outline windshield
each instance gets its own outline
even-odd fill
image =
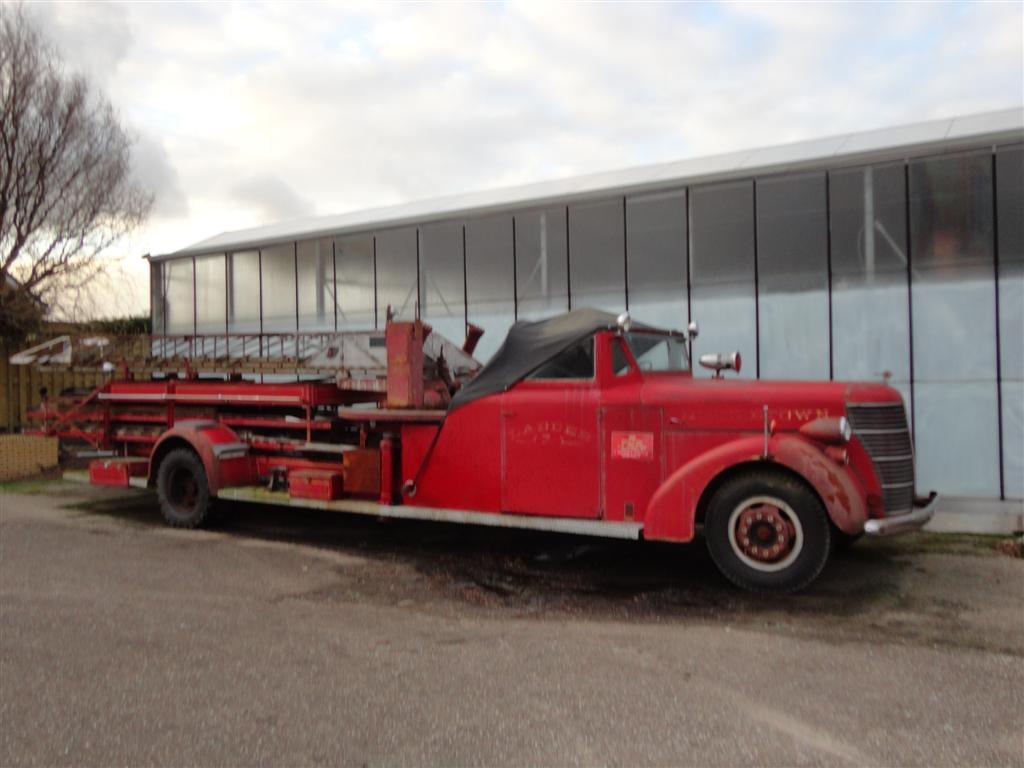
[[[639,332],[632,332],[624,335],[629,347],[641,370],[645,372],[680,372],[689,370],[689,360],[684,340],[677,336]],[[625,367],[616,360],[616,374],[624,372]]]

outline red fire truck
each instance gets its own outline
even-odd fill
[[[463,347],[443,339],[421,321],[388,321],[385,331],[147,338],[129,354],[108,339],[59,339],[16,356],[13,361],[44,366],[103,364],[110,378],[90,393],[46,398],[34,412],[35,431],[87,443],[112,455],[91,461],[89,479],[96,484],[154,487],[166,522],[187,529],[202,525],[215,499],[311,507],[346,512],[658,541],[691,542],[701,528],[713,560],[727,578],[747,590],[788,591],[804,588],[819,575],[835,546],[865,535],[886,535],[918,529],[931,518],[937,496],[915,494],[913,450],[904,407],[898,391],[879,383],[744,381],[722,375],[741,366],[739,355],[705,355],[698,362],[716,372],[711,379],[691,375],[694,325],[684,334],[635,324],[629,318],[586,309],[549,319],[515,324],[497,354],[482,368],[471,356],[479,331],[472,326]]]

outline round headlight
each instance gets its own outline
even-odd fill
[[[848,442],[852,438],[853,430],[848,420],[845,416],[840,418],[839,425],[840,434],[844,442]]]

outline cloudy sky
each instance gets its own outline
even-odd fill
[[[115,314],[147,310],[146,273],[140,254],[169,252],[223,231],[307,216],[332,214],[411,200],[1020,105],[1024,99],[1024,3],[780,4],[557,4],[549,2],[477,4],[291,3],[43,3],[29,7],[72,67],[86,73],[109,96],[137,137],[137,174],[157,195],[149,226],[116,249],[128,277],[119,293]]]

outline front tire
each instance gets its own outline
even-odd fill
[[[203,463],[192,450],[182,448],[170,451],[160,464],[157,480],[157,492],[161,513],[169,526],[182,528],[197,528],[206,520],[211,504],[209,484]]]
[[[762,592],[792,592],[805,588],[819,575],[827,561],[832,547],[829,520],[821,501],[813,491],[798,478],[771,471],[751,470],[726,481],[716,492],[710,502],[705,520],[705,538],[711,557],[719,569],[730,581],[747,590]]]

